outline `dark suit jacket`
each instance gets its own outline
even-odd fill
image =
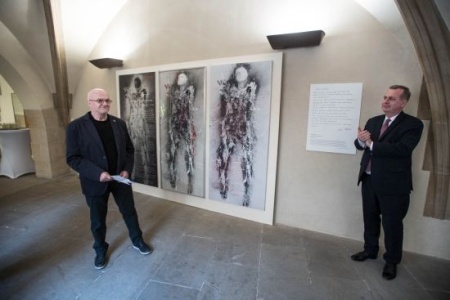
[[[66,153],[66,163],[73,169],[79,173],[80,181],[83,193],[87,196],[98,196],[105,193],[108,186],[108,182],[100,182],[100,174],[108,170],[108,163],[104,148],[100,137],[93,122],[88,113],[83,116],[71,122],[68,126],[66,132],[66,142],[67,146]],[[116,173],[110,175],[116,175],[125,170],[131,175],[133,170],[134,158],[134,148],[124,121],[114,116],[108,115],[108,119],[111,124],[115,139],[118,154],[117,161],[117,168]]]
[[[372,152],[368,147],[363,149],[356,138],[354,144],[358,150],[364,150],[360,165],[360,169],[358,179],[358,186],[361,181],[369,160],[371,160],[371,179],[375,192],[382,194],[409,194],[412,190],[412,176],[411,163],[412,152],[419,142],[423,129],[423,123],[417,118],[402,112],[401,112],[390,125],[383,135],[379,137],[380,130],[385,118],[384,115],[377,116],[368,120],[365,129],[370,132],[373,143]]]

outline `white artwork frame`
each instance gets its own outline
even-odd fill
[[[160,108],[159,89],[159,72],[175,70],[198,68],[204,67],[206,71],[206,97],[205,110],[206,130],[205,134],[206,140],[204,164],[205,166],[205,187],[209,185],[210,171],[209,163],[210,151],[209,147],[210,127],[210,102],[211,92],[210,88],[212,85],[210,75],[211,67],[218,65],[245,63],[253,63],[267,61],[272,62],[272,79],[270,106],[270,122],[268,136],[267,166],[265,200],[265,205],[264,209],[254,209],[250,207],[240,206],[213,200],[209,198],[209,190],[205,188],[205,197],[199,197],[187,194],[161,189],[161,176],[158,176],[159,183],[157,187],[134,183],[133,190],[140,193],[212,211],[261,223],[272,225],[274,217],[275,195],[277,166],[281,89],[282,67],[282,52],[271,53],[196,61],[148,67],[116,71],[116,77],[125,74],[152,72],[156,72],[156,107]],[[158,170],[161,170],[161,146],[159,141],[157,146],[158,160]],[[157,140],[160,141],[160,133],[159,122],[160,112],[157,108],[156,116],[157,122]]]

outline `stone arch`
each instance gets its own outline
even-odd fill
[[[59,176],[68,172],[69,170],[65,162],[65,128],[58,117],[58,113],[54,107],[53,102],[53,98],[50,84],[44,80],[39,68],[34,61],[29,55],[25,48],[8,28],[4,24],[0,22],[0,38],[6,46],[1,48],[0,57],[0,68],[2,71],[2,75],[15,92],[21,101],[24,109],[25,116],[31,135],[31,147],[36,169],[36,177],[53,178]]]
[[[430,130],[426,148],[424,168],[430,171],[430,175],[424,211],[425,216],[441,219],[450,219],[450,158],[449,154],[450,150],[450,87],[449,83],[450,75],[450,33],[435,2],[431,0],[396,0],[398,6],[415,46],[424,74],[423,94],[420,100],[419,107],[419,117],[430,120]]]

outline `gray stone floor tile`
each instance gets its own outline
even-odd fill
[[[382,276],[382,272],[384,265],[384,261],[380,259],[376,261],[366,261],[359,264],[358,271],[362,271],[361,273],[363,278],[366,278],[366,283],[377,299],[432,299],[428,292],[425,291],[419,282],[405,270],[403,265],[398,265],[397,278],[394,280],[385,280]]]
[[[323,255],[325,256],[318,258],[317,256],[315,259],[309,260],[309,266],[312,278],[324,276],[351,279],[355,280],[359,278],[353,267],[349,263],[349,262],[342,258]]]
[[[262,243],[267,244],[273,245],[296,246],[296,247],[301,246],[303,247],[303,240],[299,229],[289,227],[285,226],[276,226],[264,225],[263,230],[263,238]]]
[[[162,263],[161,267],[157,271],[153,279],[160,282],[172,283],[176,285],[179,285],[196,289],[200,289],[201,285],[203,282],[203,276],[206,271],[208,265],[212,259],[213,254],[216,247],[216,241],[212,239],[193,236],[184,235],[179,241],[177,245],[170,254],[169,253]]]
[[[26,175],[14,180],[0,176],[0,299],[64,299],[82,300],[121,299],[245,300],[360,299],[419,299],[446,300],[450,298],[450,262],[407,252],[398,268],[398,277],[392,281],[385,281],[381,275],[384,264],[383,258],[361,262],[353,262],[349,256],[362,249],[362,242],[280,225],[269,226],[136,193],[135,200],[144,239],[155,247],[154,253],[146,256],[142,255],[132,247],[126,227],[113,199],[109,203],[107,240],[110,244],[108,265],[102,270],[95,270],[88,209],[75,174],[55,179],[39,179],[32,175]]]
[[[431,299],[436,300],[446,300],[450,299],[450,292],[441,291],[431,290],[427,290],[431,297]]]
[[[252,243],[242,243],[238,244],[230,241],[223,241],[218,243],[213,259],[216,261],[239,265],[257,267],[259,263],[260,251],[260,244]]]
[[[215,287],[207,283],[204,283],[196,299],[197,300],[216,300],[220,299],[220,291]]]
[[[450,268],[447,261],[440,259],[423,256],[417,259],[418,256],[405,255],[403,262],[407,271],[417,278],[417,280],[421,282],[426,289],[441,291],[450,291]]]
[[[224,242],[228,242],[236,244],[257,244],[257,245],[261,244],[263,235],[263,225],[245,220],[241,220],[236,218],[228,218],[228,220],[225,220],[223,227],[223,234],[220,239]]]
[[[319,294],[321,299],[364,299],[366,300],[377,299],[375,296],[362,279],[352,279],[336,277],[327,277],[313,276],[312,283],[312,288],[318,296]]]
[[[152,281],[150,281],[141,294],[135,299],[142,300],[156,299],[161,300],[196,300],[199,294],[198,290],[187,287],[179,286],[167,283],[163,283]]]
[[[339,260],[345,257],[350,257],[350,255],[347,256],[346,250],[342,243],[339,239],[327,237],[326,235],[321,235],[314,237],[310,235],[302,236],[303,244],[306,249],[308,257],[312,260],[320,260],[324,257],[331,257],[334,259]]]
[[[203,238],[211,238],[216,239],[220,237],[225,229],[226,217],[217,213],[208,212],[204,212],[197,215],[195,221],[195,222],[190,223],[186,230],[186,235],[202,237]]]
[[[256,300],[269,300],[273,299],[282,300],[293,300],[291,299],[299,300],[325,300],[328,298],[323,298],[321,294],[317,293],[310,284],[302,282],[295,284],[293,279],[289,281],[287,280],[279,281],[270,285],[269,284],[265,285],[260,284]]]
[[[251,267],[235,264],[217,262],[213,262],[209,266],[205,276],[205,280],[201,289],[202,293],[200,298],[205,297],[207,293],[215,300],[222,299],[254,299],[257,292],[258,274],[258,266]]]
[[[311,282],[311,275],[304,249],[297,247],[262,245],[261,254],[258,296],[264,299],[295,299],[304,292],[305,298],[302,299],[308,299],[307,296],[315,298],[315,293],[312,289]]]

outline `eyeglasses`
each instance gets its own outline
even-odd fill
[[[92,99],[88,100],[91,101],[98,103],[99,105],[104,103],[109,104],[111,104],[113,101],[111,99],[105,98],[107,99]]]

